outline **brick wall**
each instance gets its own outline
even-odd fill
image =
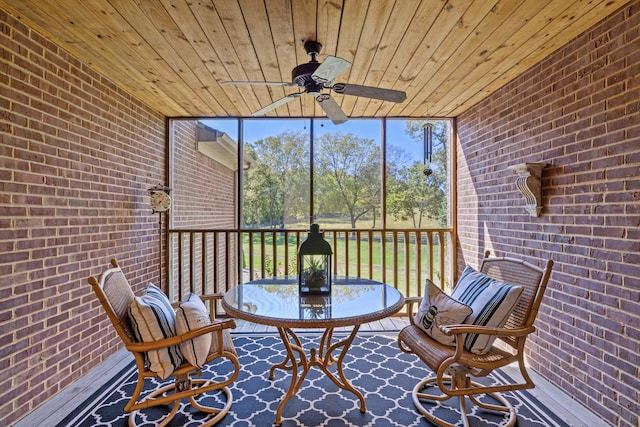
[[[87,282],[88,275],[96,275],[108,265],[110,257],[117,257],[135,288],[139,291],[147,282],[158,280],[159,266],[157,216],[151,214],[146,189],[165,180],[165,153],[164,118],[118,88],[109,80],[0,10],[0,324],[0,425],[10,425],[117,351],[119,341]]]
[[[485,247],[498,255],[513,254],[531,261],[550,258],[556,263],[537,323],[538,333],[528,344],[528,354],[532,367],[612,425],[638,426],[640,409],[640,101],[640,2],[634,1],[527,71],[485,101],[458,117],[458,144],[459,268],[468,263],[475,265]],[[524,199],[514,186],[515,174],[507,167],[524,162],[546,162],[551,165],[543,170],[543,211],[540,217],[532,217],[523,209]]]
[[[173,204],[173,229],[186,230],[235,229],[237,182],[236,171],[197,150],[198,120],[172,120],[171,133],[173,163],[170,175],[171,179]],[[189,291],[205,293],[224,292],[233,284],[238,283],[238,275],[234,268],[237,254],[237,242],[234,234],[222,233],[187,233],[182,236],[182,246],[178,245],[178,236],[173,234],[173,274],[171,283],[175,286],[175,295],[185,294]]]
[[[175,228],[235,228],[236,207],[235,198],[237,192],[236,187],[236,172],[197,150],[196,134],[198,120],[173,120],[172,146],[174,161],[172,174],[173,196],[175,207],[173,211]]]

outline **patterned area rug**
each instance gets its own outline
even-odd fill
[[[411,390],[420,378],[434,375],[414,356],[399,352],[394,335],[360,333],[345,358],[344,370],[347,377],[365,396],[367,412],[363,414],[359,410],[358,399],[351,393],[339,389],[317,368],[312,368],[299,393],[288,402],[284,409],[282,426],[329,426],[432,426],[416,410],[411,399]],[[231,410],[217,426],[273,426],[277,406],[288,389],[291,377],[289,372],[277,369],[275,380],[269,380],[268,373],[271,366],[284,360],[285,351],[278,335],[270,334],[260,336],[236,334],[233,339],[240,359],[241,373],[231,388],[234,400]],[[122,412],[136,381],[135,366],[131,363],[63,420],[58,426],[127,426],[127,415]],[[503,394],[517,409],[519,427],[568,426],[527,392],[521,391]],[[196,426],[205,420],[202,414],[183,404],[170,426]],[[472,415],[470,421],[472,426],[504,425],[504,418],[482,412],[482,419]],[[164,413],[162,409],[155,408],[144,412],[144,425],[156,426]],[[434,410],[456,424],[459,414],[446,406],[434,406]],[[215,376],[215,370],[222,374],[231,368],[228,362],[208,367],[209,375]],[[499,382],[510,380],[503,373],[492,377],[488,381]],[[303,343],[320,339],[316,336],[302,336]],[[148,382],[146,390],[154,389],[161,384]],[[217,402],[217,397],[205,397],[212,400]]]

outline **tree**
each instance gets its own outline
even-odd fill
[[[448,139],[448,121],[431,121],[434,126],[433,137],[433,152],[431,163],[427,165],[417,161],[407,161],[406,153],[398,148],[389,152],[387,178],[387,213],[397,220],[411,219],[414,227],[422,227],[423,222],[426,218],[438,220],[439,226],[447,226],[447,201],[446,197],[447,175],[446,167],[447,163],[446,143]],[[406,122],[406,133],[418,143],[423,143],[424,127],[427,121],[411,120]],[[425,169],[431,169],[432,174],[425,174]]]
[[[244,174],[243,197],[243,225],[250,227],[281,227],[308,218],[310,196],[309,133],[286,131],[278,135],[266,137],[245,146],[246,153],[256,160]],[[359,221],[368,220],[374,228],[380,215],[381,199],[381,148],[375,141],[349,133],[343,134],[338,132],[321,134],[316,138],[314,157],[314,212],[326,219],[330,217],[347,219],[353,229]],[[434,148],[431,165],[426,165],[397,146],[390,144],[387,154],[387,207],[387,213],[398,220],[411,220],[415,228],[422,228],[427,219],[437,220],[441,226],[447,226],[447,162],[446,143],[448,139],[448,121],[433,121],[434,125]],[[405,131],[416,143],[422,144],[424,120],[407,120]],[[426,176],[423,171],[428,167],[434,171]]]
[[[309,161],[308,141],[310,136],[304,132],[296,132],[286,131],[278,135],[258,140],[252,144],[246,144],[245,149],[248,154],[256,160],[249,169],[245,171],[243,191],[243,219],[246,226],[264,225],[283,228],[287,222],[294,221],[306,215],[309,199],[308,191],[309,173],[308,165]]]
[[[414,215],[414,201],[408,196],[409,186],[409,182],[408,171],[414,161],[410,154],[399,146],[391,144],[387,146],[387,160],[386,164],[387,168],[386,175],[387,179],[386,186],[387,190],[386,205],[387,215],[391,215],[397,220],[405,221],[412,217],[414,228],[416,225]]]
[[[350,133],[346,134],[337,133],[333,134],[323,134],[318,138],[314,165],[317,182],[316,200],[319,214],[347,214],[352,228],[355,228],[358,220],[369,218],[375,223],[375,211],[380,205],[380,148],[372,140],[356,136]]]

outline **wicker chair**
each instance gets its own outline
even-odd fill
[[[488,328],[471,325],[459,325],[441,326],[440,330],[446,334],[456,336],[455,346],[449,346],[438,343],[415,325],[413,308],[416,303],[420,304],[421,298],[415,297],[407,298],[408,309],[410,324],[399,333],[398,342],[400,348],[403,352],[416,354],[437,376],[418,381],[412,392],[413,402],[422,415],[435,424],[447,427],[454,426],[435,414],[433,406],[457,396],[461,415],[464,426],[468,426],[465,395],[471,402],[486,410],[508,414],[507,426],[514,426],[517,420],[515,409],[499,392],[532,388],[536,387],[525,369],[524,348],[527,336],[535,330],[534,324],[551,271],[553,262],[548,260],[544,268],[540,268],[519,259],[504,257],[490,259],[488,250],[480,266],[480,272],[503,283],[522,286],[524,289],[506,324],[500,328]],[[472,381],[470,377],[485,377],[494,370],[516,362],[522,376],[522,380],[515,380],[513,384],[485,385]],[[486,334],[497,336],[496,341],[487,354],[473,354],[464,348],[464,336],[469,333]],[[480,401],[478,396],[484,394],[493,397],[494,402]]]
[[[134,356],[138,374],[137,384],[132,396],[125,407],[125,412],[129,412],[129,426],[136,426],[136,413],[142,409],[160,405],[172,405],[171,409],[160,425],[167,425],[176,414],[182,399],[188,398],[192,406],[198,410],[214,416],[205,422],[203,426],[210,426],[216,423],[228,413],[232,403],[232,396],[228,387],[239,375],[239,363],[228,328],[235,328],[235,322],[231,320],[215,320],[214,302],[222,295],[208,295],[200,297],[202,301],[209,304],[211,324],[181,335],[152,342],[137,342],[128,315],[129,308],[134,298],[134,294],[125,276],[115,260],[111,260],[112,267],[108,269],[97,278],[91,277],[88,280],[125,346]],[[212,334],[212,342],[205,364],[219,358],[225,358],[233,364],[233,370],[226,379],[216,382],[205,379],[191,379],[192,375],[202,375],[201,370],[186,361],[170,375],[175,379],[175,383],[162,387],[140,399],[147,378],[158,378],[157,374],[150,370],[145,356],[146,352],[174,346],[205,334]],[[207,392],[223,393],[225,401],[221,408],[205,406],[197,402],[195,398]]]

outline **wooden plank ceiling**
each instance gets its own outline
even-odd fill
[[[246,116],[280,98],[299,91],[297,87],[234,85],[221,84],[227,81],[291,81],[291,69],[310,60],[302,47],[305,40],[317,40],[324,45],[319,61],[332,54],[353,63],[335,82],[405,90],[408,98],[400,104],[331,93],[349,117],[454,117],[469,108],[528,68],[625,4],[625,0],[217,0],[0,0],[0,7],[102,72],[123,88],[166,116]],[[268,116],[325,116],[312,97],[304,95],[270,112]]]

